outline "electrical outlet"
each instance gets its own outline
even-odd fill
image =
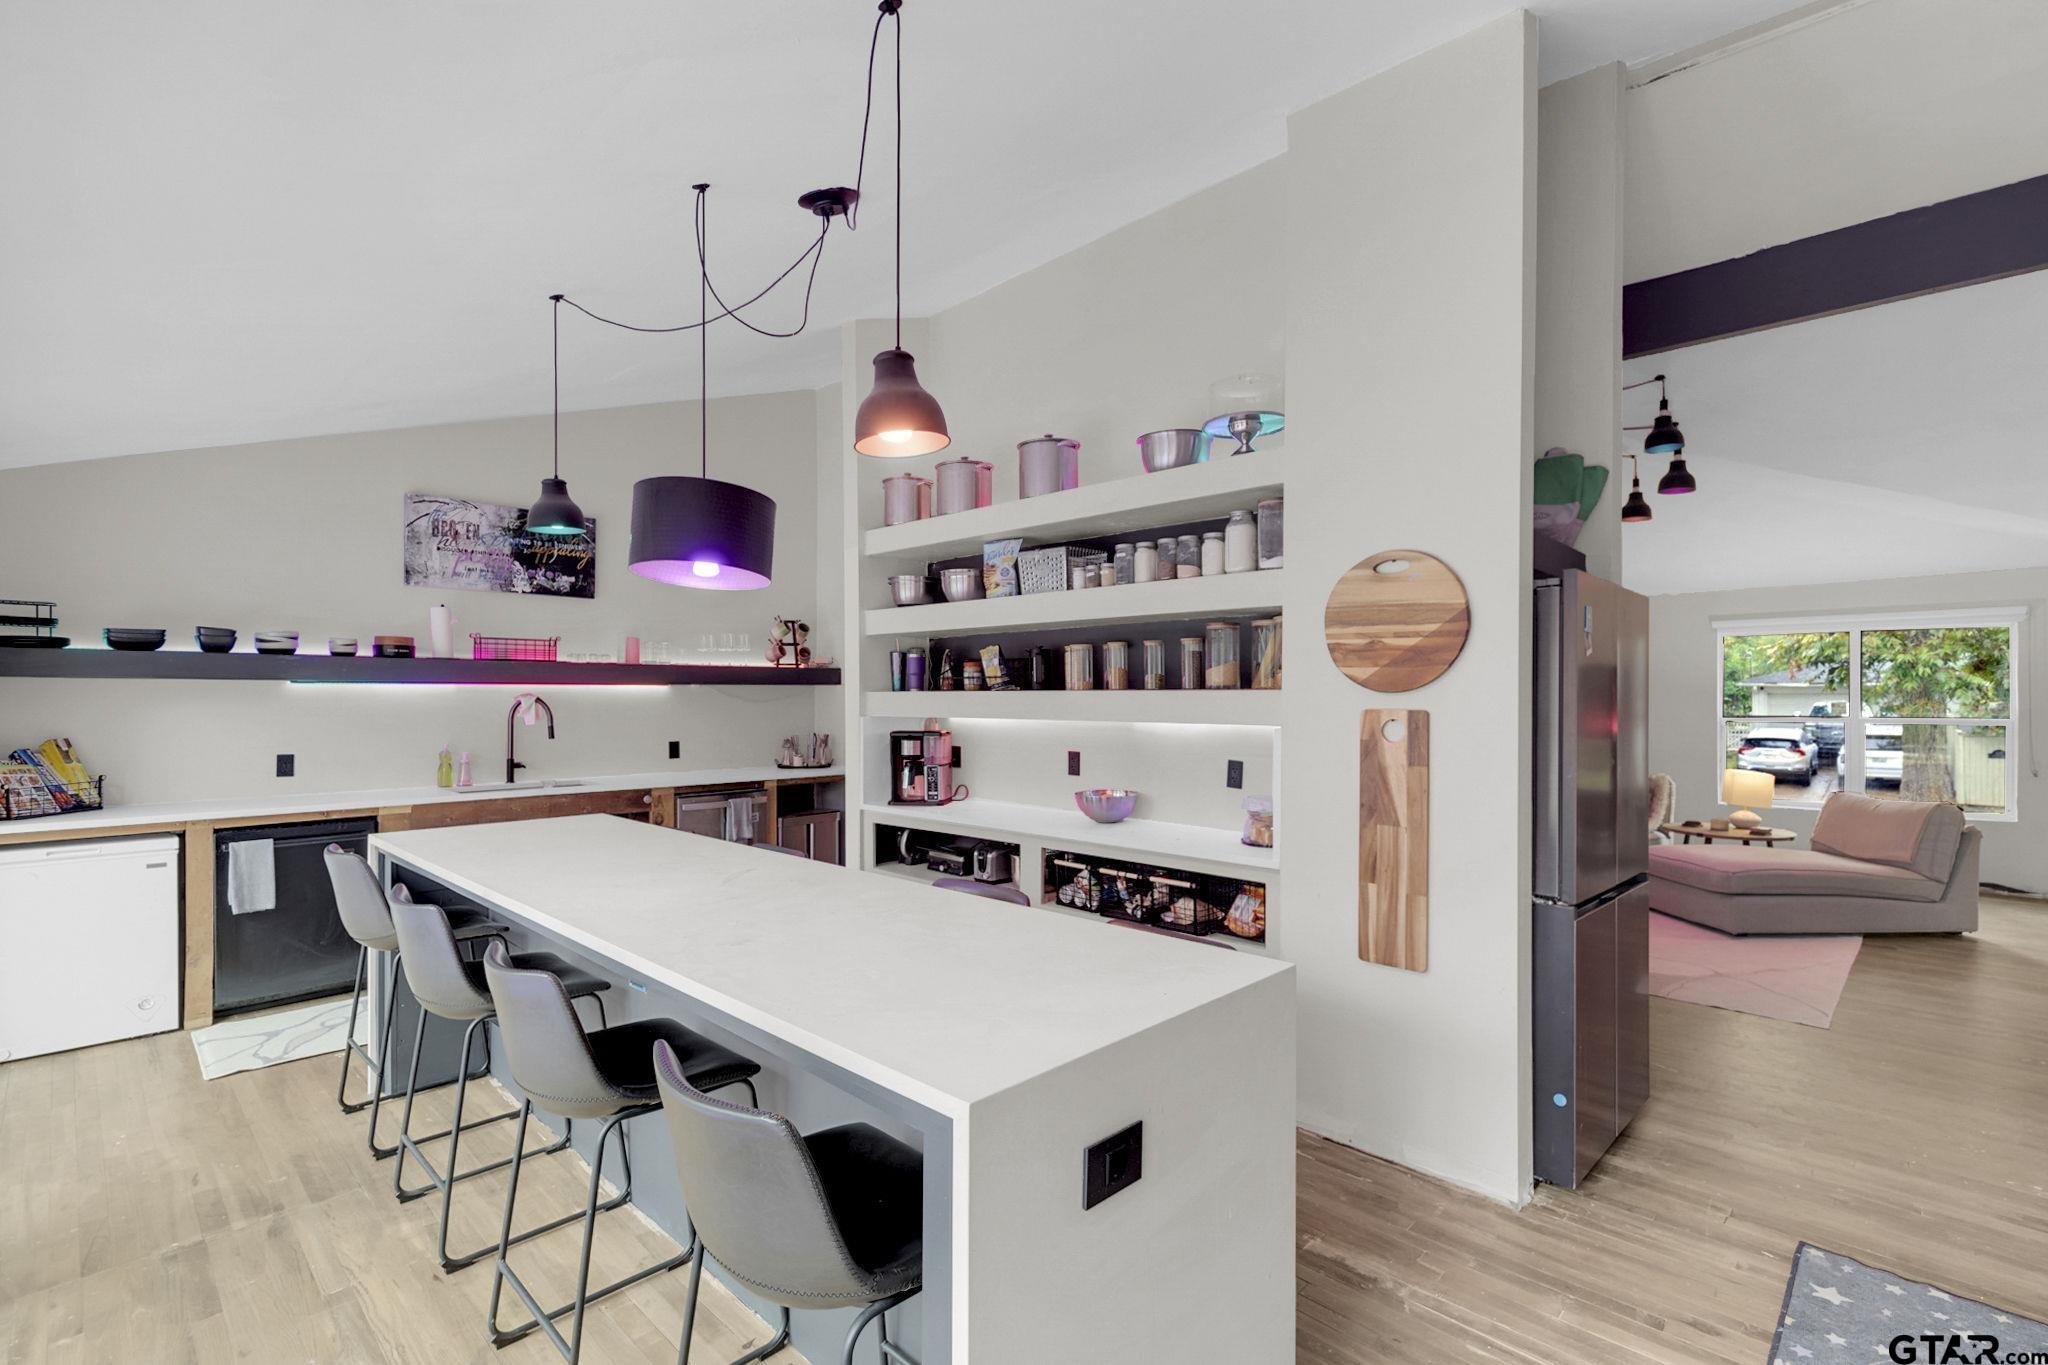
[[[956,774],[964,769],[964,749],[956,743],[952,748],[952,765]]]
[[[1084,1209],[1091,1209],[1142,1179],[1143,1124],[1139,1122],[1088,1147],[1084,1154]]]
[[[1081,758],[1079,750],[1070,750],[1067,754],[1068,776],[1077,776],[1081,775]]]
[[[681,758],[681,748],[679,740],[672,740],[668,742],[667,751],[667,755],[669,759],[674,760]]]
[[[1244,766],[1241,760],[1227,760],[1226,783],[1227,787],[1234,789],[1242,789],[1244,781]]]
[[[290,777],[295,776],[295,754],[284,753],[276,755],[276,777]]]

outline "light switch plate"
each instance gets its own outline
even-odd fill
[[[1084,1154],[1084,1209],[1091,1209],[1142,1179],[1143,1123],[1139,1122],[1088,1147]]]

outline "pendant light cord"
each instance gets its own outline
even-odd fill
[[[700,476],[708,479],[708,296],[710,290],[706,246],[706,196],[708,184],[696,184],[696,240],[700,271]],[[808,310],[808,288],[806,298],[806,314]],[[820,244],[824,238],[821,230]]]
[[[553,477],[559,479],[560,376],[559,355],[559,338],[560,304],[565,300],[562,294],[551,295],[552,307],[553,431]]]
[[[564,303],[593,320],[620,329],[649,334],[668,334],[707,329],[711,322],[731,318],[760,336],[790,339],[807,329],[815,281],[834,215],[822,213],[819,233],[796,259],[755,294],[738,304],[728,304],[709,280],[704,241],[705,186],[697,186],[695,222],[700,272],[700,320],[676,325],[639,324],[603,315],[562,294],[554,295],[557,341],[557,427],[559,404],[559,305]],[[856,230],[871,127],[875,77],[881,28],[884,22],[895,19],[894,54],[896,68],[894,76],[896,179],[895,189],[894,312],[896,347],[902,349],[902,190],[903,94],[901,0],[880,0],[871,39],[854,193],[843,214],[849,231]],[[780,331],[758,326],[742,315],[808,262],[809,266],[799,320],[794,329]],[[720,303],[720,313],[710,315],[705,296]]]

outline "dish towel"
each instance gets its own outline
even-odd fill
[[[238,915],[271,910],[276,906],[275,844],[273,840],[253,839],[231,843],[228,850],[227,897],[231,913]]]
[[[727,838],[732,841],[747,843],[753,842],[756,836],[755,821],[755,800],[751,795],[728,798],[726,805]]]

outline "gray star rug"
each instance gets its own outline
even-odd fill
[[[2048,1361],[2048,1324],[1899,1276],[1802,1241],[1796,1252],[1768,1365],[2003,1365],[2007,1362]]]

